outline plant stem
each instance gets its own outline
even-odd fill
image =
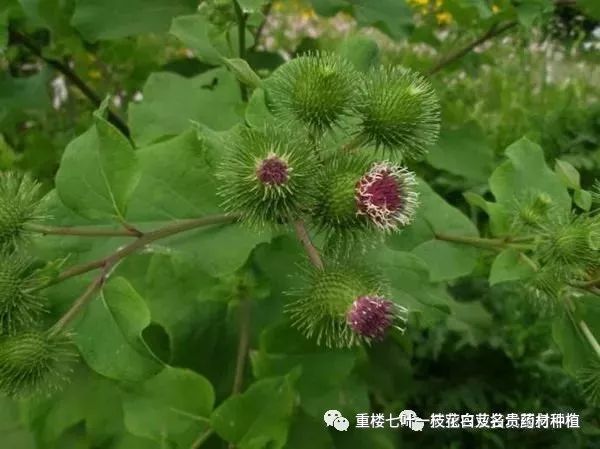
[[[260,39],[264,30],[267,20],[272,8],[274,2],[270,1],[263,9],[263,14],[264,18],[256,30],[254,38],[254,42],[251,48],[253,50],[255,50],[259,44]]]
[[[44,56],[42,51],[33,41],[28,35],[10,28],[10,41],[21,44],[37,57],[56,70],[61,73],[97,108],[101,105],[102,99],[78,74],[69,67],[69,65],[58,60]],[[130,131],[124,120],[109,108],[107,108],[107,115],[108,121],[114,125],[118,129],[126,136],[130,137]]]
[[[600,344],[595,337],[584,320],[580,320],[578,324],[587,341],[600,359]]]
[[[251,301],[244,295],[240,301],[239,312],[239,339],[237,351],[235,369],[231,396],[236,395],[242,392],[244,376],[249,347],[251,324]],[[228,449],[234,449],[235,445],[232,443],[228,445]]]
[[[303,245],[312,264],[312,265],[321,270],[323,270],[324,266],[319,253],[315,246],[312,243],[304,222],[302,219],[298,219],[294,224],[295,231],[298,238]]]
[[[222,214],[194,219],[178,221],[164,227],[147,233],[128,245],[103,258],[72,268],[62,273],[55,279],[42,287],[44,288],[72,277],[102,267],[102,272],[92,281],[84,292],[55,324],[51,330],[51,335],[56,335],[67,327],[78,314],[95,296],[104,284],[112,267],[124,258],[143,248],[154,241],[203,226],[233,222],[238,217],[231,215]]]
[[[133,229],[108,229],[88,227],[56,227],[29,223],[25,225],[25,229],[29,231],[39,233],[45,235],[60,235],[71,236],[94,237],[121,236],[126,237],[141,237],[143,234]]]
[[[435,74],[448,65],[449,65],[458,60],[467,54],[472,50],[481,44],[501,34],[507,30],[517,25],[517,21],[510,21],[498,27],[498,23],[491,26],[485,33],[462,48],[454,52],[443,58],[425,73],[430,76]]]
[[[509,248],[525,250],[532,249],[532,246],[527,244],[514,243],[509,239],[492,239],[468,236],[456,236],[440,233],[435,233],[435,238],[439,240],[471,245],[487,249],[498,248]]]
[[[242,390],[246,362],[249,346],[251,323],[251,301],[245,297],[240,300],[240,310],[239,339],[237,351],[235,370],[234,379],[232,389],[232,395],[239,394]]]
[[[191,449],[198,449],[211,437],[214,432],[214,430],[210,428],[205,431],[205,432],[201,433],[197,439],[193,442],[190,448]]]
[[[193,219],[176,221],[162,228],[148,232],[139,237],[133,242],[125,246],[120,248],[113,253],[103,258],[72,267],[66,270],[51,281],[43,286],[42,289],[78,275],[100,268],[113,265],[122,259],[138,251],[154,241],[174,235],[183,232],[205,226],[230,223],[238,219],[237,215],[219,214],[220,215],[209,216]]]
[[[247,15],[243,11],[240,6],[237,0],[232,0],[237,20],[238,30],[238,51],[240,59],[245,59],[246,55],[246,23]],[[242,82],[238,80],[242,101],[247,104],[248,98],[248,93],[247,86]]]
[[[51,336],[57,335],[67,327],[83,308],[85,308],[101,289],[105,282],[111,267],[112,266],[107,263],[101,273],[92,281],[84,292],[72,305],[67,311],[52,327],[49,334]]]

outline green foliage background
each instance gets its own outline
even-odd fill
[[[429,74],[442,104],[442,136],[424,161],[410,165],[420,176],[421,205],[415,223],[373,254],[360,255],[390,279],[394,296],[412,311],[406,335],[362,348],[332,351],[315,345],[291,329],[282,312],[286,292],[297,280],[293,275],[305,257],[293,233],[257,232],[237,224],[198,229],[163,240],[124,260],[112,271],[110,281],[74,326],[74,339],[81,356],[69,385],[51,396],[19,401],[0,397],[0,447],[9,449],[98,448],[106,449],[226,447],[229,443],[240,449],[283,448],[492,448],[517,447],[600,448],[600,411],[575,378],[591,363],[600,379],[597,357],[564,310],[551,310],[529,297],[522,280],[532,273],[513,248],[498,251],[439,238],[445,235],[470,239],[507,234],[509,212],[524,191],[546,193],[561,210],[589,211],[597,199],[592,186],[600,171],[599,39],[596,33],[600,13],[596,1],[497,0],[448,0],[428,3],[397,0],[314,0],[308,3],[237,0],[247,26],[241,28],[232,1],[158,0],[6,0],[0,6],[0,169],[28,172],[43,184],[52,225],[116,228],[123,220],[146,232],[176,220],[221,213],[215,170],[227,134],[245,122],[258,127],[268,118],[262,88],[243,87],[250,95],[246,103],[237,78],[251,85],[294,55],[313,48],[338,51],[364,70],[376,64],[401,64]],[[336,408],[349,417],[365,412],[397,413],[408,407],[425,417],[437,412],[575,412],[581,414],[582,429],[535,431],[367,431],[329,432],[322,424],[323,411]],[[54,269],[100,258],[122,246],[127,239],[50,236],[35,239],[34,251],[40,260],[55,261]],[[49,288],[52,320],[59,317],[94,277],[86,274]],[[593,292],[579,296],[575,313],[600,340],[600,298]],[[238,343],[248,313],[250,353],[241,393],[232,395]],[[450,58],[475,39],[508,24],[508,28],[473,51]],[[306,23],[287,35],[288,23]],[[450,14],[450,21],[440,25],[439,12]]]

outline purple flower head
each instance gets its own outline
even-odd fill
[[[356,201],[359,214],[367,216],[371,222],[381,229],[387,231],[408,225],[412,220],[417,204],[417,195],[414,190],[415,180],[414,174],[402,167],[386,162],[381,162],[373,165],[369,170],[358,182],[356,188]]]
[[[275,155],[270,155],[258,163],[256,170],[256,176],[261,183],[267,186],[280,186],[284,184],[289,180],[290,170],[286,162],[277,156]]]
[[[360,336],[368,340],[381,340],[389,328],[395,324],[398,329],[403,330],[403,328],[397,325],[397,321],[401,321],[403,325],[406,321],[407,309],[398,305],[391,301],[379,296],[373,296],[365,295],[357,298],[351,306],[346,315],[347,323],[354,332]]]

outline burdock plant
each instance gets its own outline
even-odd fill
[[[370,342],[382,339],[392,327],[402,331],[407,320],[407,309],[389,299],[386,287],[377,276],[365,268],[332,262],[324,270],[308,269],[305,274],[304,287],[290,294],[296,299],[287,305],[287,310],[294,325],[308,338],[315,338],[317,342],[330,347],[349,347],[362,342]]]
[[[360,122],[355,139],[363,145],[372,145],[389,155],[398,158],[418,159],[425,155],[428,149],[437,140],[440,124],[440,110],[437,98],[429,82],[417,73],[403,67],[379,67],[364,76],[356,109]]]
[[[69,336],[65,334],[52,335],[45,331],[31,330],[26,332],[11,336],[0,337],[0,393],[10,396],[23,397],[43,393],[49,393],[57,389],[65,381],[70,370],[71,363],[75,357]]]
[[[218,175],[221,181],[220,194],[224,200],[223,204],[226,209],[242,215],[244,220],[254,225],[281,224],[295,219],[306,213],[313,204],[314,192],[314,177],[318,169],[311,145],[302,134],[291,133],[280,128],[269,127],[260,130],[245,128],[234,136],[230,144],[229,153],[222,164]]]
[[[40,185],[27,176],[11,172],[0,173],[0,245],[15,247],[22,243],[28,235],[27,224],[34,223],[42,219],[43,215],[40,210],[39,191]]]
[[[30,258],[18,250],[12,250],[6,247],[0,250],[0,333],[11,334],[21,329],[34,325],[44,310],[44,303],[43,298],[36,289],[44,282],[32,271]]]
[[[319,134],[330,129],[339,124],[352,113],[357,100],[357,89],[359,85],[359,76],[351,63],[334,54],[320,52],[299,57],[280,67],[269,78],[266,83],[268,101],[273,113],[288,126],[294,126],[303,125],[315,134]]]

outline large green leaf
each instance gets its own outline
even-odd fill
[[[530,277],[534,272],[533,268],[525,262],[523,257],[519,251],[512,249],[505,249],[495,258],[491,268],[489,279],[490,285],[493,285],[502,282],[513,281]]]
[[[65,150],[56,179],[56,188],[62,202],[77,213],[87,218],[94,219],[108,217],[117,217],[122,218],[126,216],[128,201],[139,180],[140,174],[136,154],[128,141],[120,132],[97,113],[91,128],[69,144]]]
[[[361,26],[372,26],[379,29],[393,38],[398,39],[406,36],[412,27],[412,10],[404,0],[380,0],[376,2],[368,0],[348,0],[348,3],[353,4],[355,18]]]
[[[47,84],[49,80],[50,71],[42,70],[38,74],[25,78],[15,78],[11,76],[5,70],[0,75],[0,124],[10,127],[31,113],[36,114],[42,113],[49,109],[51,104],[47,89]]]
[[[131,215],[133,223],[144,223],[156,227],[170,220],[198,217],[222,212],[219,207],[221,200],[216,196],[217,182],[215,174],[219,154],[207,144],[204,137],[198,138],[194,131],[188,131],[180,136],[142,149],[138,153],[143,175],[133,196],[131,204]],[[234,272],[244,264],[253,248],[258,244],[270,240],[270,232],[251,229],[240,224],[230,224],[191,231],[156,243],[154,247],[158,252],[163,246],[195,256],[198,269],[215,276],[225,275]]]
[[[546,165],[542,148],[524,137],[509,146],[505,153],[508,159],[495,170],[489,180],[490,188],[497,202],[510,207],[516,199],[523,198],[523,195],[530,193],[546,193],[551,197],[555,205],[562,210],[568,210],[571,205],[571,200],[566,188],[554,172]]]
[[[153,323],[161,326],[168,333],[170,348],[169,364],[195,370],[208,378],[213,384],[220,396],[230,393],[234,359],[231,355],[238,345],[227,303],[231,298],[231,294],[225,294],[224,290],[230,287],[229,282],[217,280],[199,271],[194,259],[176,254],[143,254],[130,259],[121,265],[121,273],[128,278],[144,298],[150,311]],[[190,351],[190,346],[196,349]]]
[[[39,447],[51,447],[70,428],[80,423],[84,423],[89,440],[99,446],[111,440],[115,434],[120,432],[123,428],[123,416],[120,392],[115,384],[81,365],[75,371],[71,376],[71,382],[61,391],[55,393],[48,397],[42,397],[31,400],[26,404],[26,413],[29,424],[35,432],[37,442]]]
[[[150,313],[143,300],[124,278],[116,278],[107,283],[99,298],[95,298],[87,308],[83,317],[76,327],[75,340],[83,358],[93,370],[107,377],[118,380],[134,382],[146,379],[154,375],[163,369],[162,363],[150,352],[142,338],[142,332],[150,323]]]
[[[222,36],[221,30],[206,17],[200,14],[194,14],[174,18],[169,32],[182,41],[185,45],[194,50],[197,57],[204,62],[215,65],[220,65],[222,57],[230,55],[226,47],[220,45]]]
[[[600,354],[596,351],[600,350],[600,306],[598,302],[598,297],[589,295],[577,298],[572,304],[570,311],[565,310],[553,321],[552,334],[563,355],[563,367],[572,375],[579,375],[581,369],[588,368],[598,361]]]
[[[478,256],[478,250],[468,245],[441,240],[445,236],[451,237],[458,236],[476,237],[479,233],[473,223],[461,212],[449,204],[429,187],[424,181],[420,180],[418,186],[420,206],[417,211],[417,218],[414,224],[410,226],[400,234],[391,236],[387,241],[390,246],[397,249],[409,250],[427,263],[432,281],[448,280],[467,275],[471,273],[476,264]]]
[[[152,439],[163,442],[168,441],[176,444],[176,447],[189,447],[199,433],[207,427],[208,419],[214,405],[214,394],[211,384],[202,376],[189,370],[171,367],[167,367],[154,377],[135,387],[126,393],[123,403],[123,407],[125,418],[125,425],[129,432],[135,435]]]
[[[235,444],[240,449],[262,449],[266,447],[273,449],[281,449],[286,443],[294,406],[296,395],[293,385],[297,374],[291,373],[287,376],[260,380],[251,385],[243,394],[232,396],[220,405],[213,413],[211,419],[212,425],[216,432],[225,440]]]
[[[225,130],[242,120],[242,105],[236,79],[227,69],[214,69],[192,78],[186,78],[173,73],[152,73],[143,89],[143,102],[130,106],[129,115],[133,138],[139,146],[147,144],[161,137],[179,134],[189,128],[192,120],[216,130]]]
[[[4,397],[0,397],[0,426],[2,426],[0,430],[0,446],[13,449],[32,449],[36,447],[33,435],[20,418],[19,411],[18,402]]]
[[[466,178],[471,183],[485,183],[493,169],[493,150],[488,142],[482,129],[476,124],[471,122],[458,129],[443,129],[438,142],[431,150],[427,158],[428,162],[435,167]]]
[[[353,415],[368,407],[368,396],[364,385],[358,385],[349,378],[356,362],[357,352],[350,350],[335,350],[316,345],[313,341],[308,340],[286,322],[267,329],[261,336],[260,349],[252,354],[253,372],[258,379],[287,374],[296,367],[301,367],[301,374],[295,386],[300,396],[301,405],[307,413],[316,418],[322,419],[323,410],[336,409],[347,415]]]
[[[192,12],[197,6],[197,2],[193,0],[130,0],[126,1],[116,0],[77,0],[76,6],[72,20],[72,25],[79,30],[86,40],[93,41],[105,39],[115,39],[142,33],[157,32],[167,32],[173,17]]]

